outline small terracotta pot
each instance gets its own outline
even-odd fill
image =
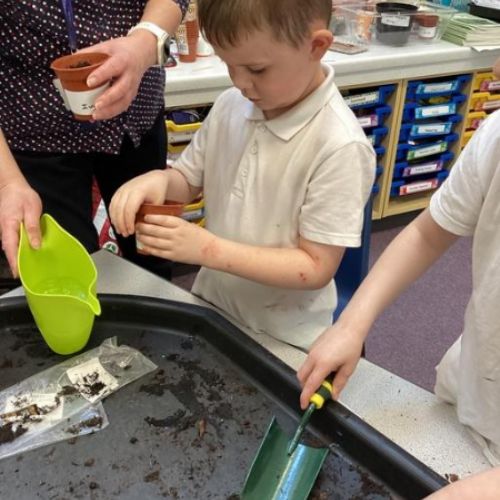
[[[177,202],[167,201],[163,204],[144,204],[140,207],[135,220],[136,224],[140,222],[144,222],[144,217],[149,214],[158,215],[164,215],[181,216],[183,212],[184,208],[184,204]],[[142,245],[136,239],[136,244],[137,252],[141,254],[147,254],[142,249]]]
[[[97,68],[101,65],[109,58],[109,54],[99,53],[77,53],[69,55],[63,56],[53,61],[50,67],[55,73],[59,81],[64,93],[65,100],[68,104],[76,119],[82,121],[88,121],[92,119],[92,114],[96,108],[94,106],[97,99],[109,86],[109,82],[96,88],[90,88],[86,83],[87,77]],[[58,87],[57,82],[53,83]]]
[[[177,31],[176,36],[179,58],[180,62],[192,62],[196,61],[197,55],[197,49],[199,34],[199,28],[197,20],[195,19],[190,21],[186,21],[180,25]]]
[[[426,40],[432,40],[436,37],[437,31],[437,27],[439,23],[439,16],[432,14],[423,13],[416,16],[416,20],[419,26],[418,33],[420,38]]]

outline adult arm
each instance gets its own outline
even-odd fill
[[[41,238],[39,222],[42,209],[42,204],[39,196],[30,186],[20,171],[7,143],[2,131],[0,129],[0,235],[3,249],[5,253],[11,270],[14,276],[18,276],[17,261],[17,252],[19,244],[20,223],[23,222],[27,231],[31,246],[37,248],[41,245]]]
[[[88,85],[92,87],[97,87],[113,79],[113,84],[96,102],[93,120],[106,120],[126,111],[137,94],[141,80],[146,70],[157,63],[157,38],[147,30],[135,30],[128,36],[112,39],[87,48],[82,51],[99,51],[107,53],[111,56],[105,63],[90,74],[87,81]],[[182,19],[183,13],[181,6],[185,6],[186,1],[162,0],[149,0],[145,7],[141,21],[152,22],[171,34],[175,32]]]
[[[459,237],[445,230],[434,221],[428,209],[421,214],[394,239],[381,256],[350,301],[338,320],[318,338],[312,346],[309,355],[297,374],[303,388],[301,396],[301,407],[305,408],[312,394],[330,372],[335,371],[336,375],[333,382],[336,398],[355,369],[360,357],[363,343],[373,323],[386,307],[394,301],[407,287],[421,276]]]

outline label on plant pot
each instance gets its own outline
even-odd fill
[[[108,82],[99,87],[84,91],[70,91],[66,89],[64,90],[72,112],[77,115],[92,115],[95,110],[95,102],[100,95],[109,87],[110,83]]]
[[[418,34],[420,38],[427,39],[433,39],[436,35],[437,31],[437,27],[435,26],[431,27],[419,26]]]
[[[387,14],[383,13],[381,15],[381,23],[385,25],[399,27],[409,27],[410,23],[410,16],[406,15]]]

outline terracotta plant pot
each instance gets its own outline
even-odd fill
[[[180,25],[176,33],[176,37],[179,56],[179,60],[182,62],[194,62],[197,58],[197,49],[199,34],[199,29],[197,20],[195,19],[191,21],[186,21]]]
[[[88,121],[92,119],[92,114],[95,108],[95,102],[100,95],[109,87],[109,82],[96,88],[91,88],[87,85],[86,81],[89,75],[109,58],[109,54],[99,53],[77,53],[69,55],[63,56],[53,61],[50,68],[55,72],[57,79],[53,83],[60,91],[65,102],[74,115],[77,120],[84,121]]]
[[[140,207],[135,220],[136,224],[140,222],[144,222],[144,217],[149,214],[156,215],[164,215],[181,216],[183,212],[184,208],[184,204],[177,202],[167,201],[163,204],[144,204]],[[147,254],[143,251],[141,243],[136,240],[136,244],[137,252],[141,254]]]
[[[439,23],[439,16],[434,14],[423,13],[416,16],[416,20],[419,26],[418,33],[420,39],[431,41],[435,38],[437,34],[437,30]]]

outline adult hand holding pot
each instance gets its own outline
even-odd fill
[[[152,34],[142,30],[139,30],[128,36],[109,40],[83,49],[79,53],[94,52],[108,54],[109,58],[88,76],[87,83],[89,87],[96,88],[111,80],[113,84],[95,101],[95,109],[92,115],[93,120],[105,120],[110,119],[126,111],[137,94],[141,80],[145,72],[156,60],[156,47],[155,40]]]

